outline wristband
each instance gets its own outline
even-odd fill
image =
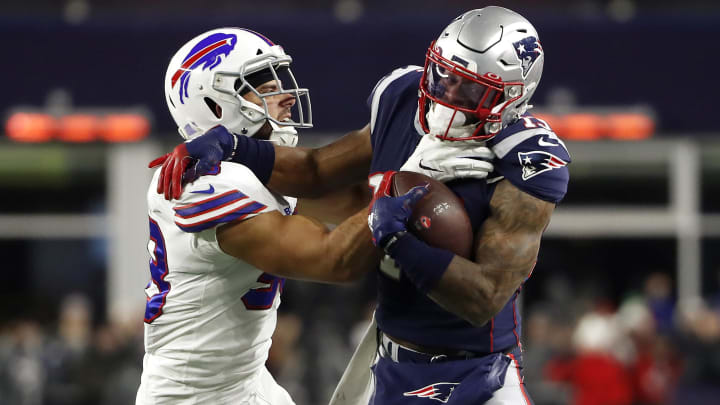
[[[407,233],[399,238],[387,247],[388,254],[392,257],[400,268],[408,277],[418,290],[427,295],[436,285],[447,269],[454,256],[452,252],[442,249],[430,246],[420,240],[410,233]]]
[[[251,137],[235,135],[236,143],[230,156],[229,161],[242,164],[249,168],[264,185],[268,183],[273,169],[275,158],[275,151],[272,142],[259,140]]]

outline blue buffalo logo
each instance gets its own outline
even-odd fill
[[[538,58],[543,52],[542,47],[536,37],[530,36],[513,43],[518,58],[521,62],[523,79],[526,77],[528,72]]]
[[[171,86],[173,89],[179,80],[179,88],[180,102],[184,104],[184,97],[188,97],[187,88],[192,71],[200,66],[203,69],[213,69],[222,61],[222,57],[228,55],[234,48],[237,42],[237,37],[233,34],[215,33],[203,39],[194,46],[183,60],[182,64],[173,75],[171,81]]]
[[[522,179],[525,181],[544,172],[555,169],[561,168],[567,165],[568,163],[549,152],[541,151],[532,151],[530,152],[519,152],[518,157],[522,166]]]
[[[429,385],[420,389],[403,393],[404,396],[415,396],[421,398],[433,399],[443,403],[447,403],[452,392],[459,383],[451,383],[443,382]]]

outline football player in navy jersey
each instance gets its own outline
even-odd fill
[[[448,404],[531,404],[522,382],[520,313],[515,302],[537,259],[541,237],[555,206],[566,195],[570,157],[564,144],[546,123],[526,112],[542,73],[544,53],[534,26],[521,15],[499,6],[468,11],[452,21],[429,47],[424,66],[398,68],[378,82],[367,101],[371,112],[369,124],[326,146],[317,149],[273,147],[268,159],[258,160],[260,143],[247,137],[224,155],[242,163],[247,162],[258,178],[268,179],[268,188],[290,195],[312,198],[334,192],[367,176],[376,190],[368,221],[376,244],[388,253],[378,273],[377,342],[378,356],[374,358],[372,394],[368,399],[351,387],[363,382],[345,376],[333,399],[333,404],[429,404],[429,398]],[[441,178],[463,200],[475,233],[473,258],[468,260],[422,242],[407,231],[405,223],[413,208],[400,197],[388,197],[386,188],[396,170],[410,170]],[[201,152],[190,154],[180,146],[157,162],[165,162],[163,191],[171,197],[181,190],[182,162],[189,156],[201,165],[212,163],[212,158]],[[494,170],[485,180],[461,179],[488,167],[481,153],[476,161],[457,151],[460,144],[485,145],[492,150]],[[351,364],[345,374],[370,367],[362,362]],[[199,137],[212,144],[215,133]]]

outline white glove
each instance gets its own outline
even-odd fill
[[[493,153],[483,142],[473,141],[443,141],[432,135],[424,135],[413,153],[401,168],[400,171],[409,171],[423,174],[441,182],[445,182],[459,178],[468,178],[485,179],[494,169],[492,161],[495,157]]]

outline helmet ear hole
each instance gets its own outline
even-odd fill
[[[221,119],[222,117],[222,107],[216,103],[211,99],[205,96],[204,100],[210,110],[216,118]]]

